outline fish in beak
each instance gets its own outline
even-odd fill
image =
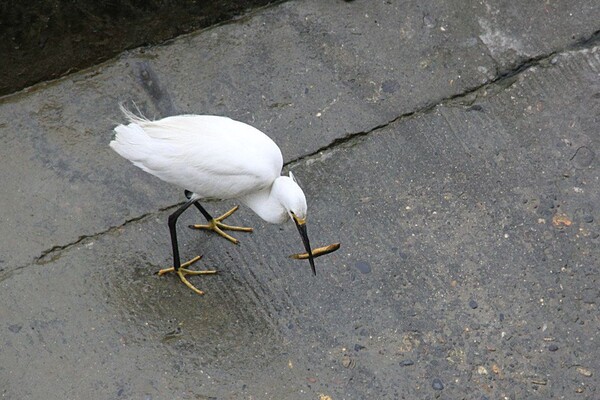
[[[307,232],[306,223],[305,219],[299,218],[296,215],[292,214],[293,219],[299,232],[303,242],[306,251],[308,255],[309,262],[313,273],[316,277],[316,271],[315,267],[313,254],[311,248]]]

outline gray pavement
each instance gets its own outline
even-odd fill
[[[9,399],[206,399],[359,399],[366,398],[563,399],[599,397],[600,352],[598,216],[600,124],[600,10],[594,1],[528,2],[471,2],[321,1],[285,2],[242,20],[176,39],[165,45],[124,53],[115,61],[0,99],[1,220],[0,265],[0,394]],[[117,102],[134,100],[149,117],[188,112],[228,115],[264,130],[281,146],[288,168],[295,172],[309,199],[309,229],[314,246],[341,241],[340,251],[317,260],[318,276],[314,279],[307,265],[285,257],[302,249],[294,227],[266,225],[248,210],[238,211],[233,220],[257,228],[236,247],[216,236],[183,228],[202,217],[189,210],[180,225],[183,258],[203,254],[202,267],[219,267],[220,275],[193,280],[207,294],[200,298],[171,277],[158,277],[152,273],[171,262],[166,218],[183,199],[182,192],[137,169],[108,149],[112,126],[122,121]],[[211,203],[206,206],[216,214],[231,204]]]

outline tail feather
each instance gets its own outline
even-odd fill
[[[122,103],[118,105],[124,116],[131,122],[127,125],[121,124],[114,128],[115,134],[114,140],[109,143],[110,147],[123,157],[135,163],[142,161],[148,157],[151,153],[152,140],[142,127],[150,121],[143,115],[137,107],[138,115],[127,109]]]
[[[113,129],[116,133],[114,140],[109,143],[110,147],[123,157],[135,163],[140,162],[148,158],[151,152],[150,145],[152,141],[150,137],[145,132],[142,127],[134,123],[127,125],[119,125]]]
[[[146,123],[151,122],[149,119],[144,116],[135,103],[134,104],[138,113],[137,115],[125,107],[123,103],[122,102],[119,106],[119,107],[121,111],[128,120],[132,123],[134,123],[142,126]]]

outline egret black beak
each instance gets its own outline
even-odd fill
[[[308,255],[309,262],[313,273],[316,277],[316,271],[314,261],[314,259],[311,248],[307,232],[306,223],[304,219],[299,218],[294,215],[292,215],[295,223],[302,239],[305,249]]]

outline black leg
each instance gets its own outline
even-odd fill
[[[176,223],[179,216],[191,205],[196,201],[188,200],[185,204],[168,217],[168,225],[170,233],[171,239],[172,248],[174,264],[174,270],[176,271],[180,268],[181,264],[179,252],[178,247],[177,235],[176,230]]]
[[[194,198],[192,192],[186,190],[185,195],[189,202],[193,202],[194,206],[201,212],[209,224],[203,225],[199,224],[189,225],[190,228],[197,229],[211,230],[215,232],[235,244],[240,243],[237,239],[226,233],[222,230],[228,230],[248,232],[252,232],[252,228],[246,227],[232,226],[222,223],[223,220],[233,214],[238,209],[237,205],[224,214],[214,219],[199,202],[198,198]]]
[[[200,212],[201,212],[208,222],[209,222],[214,219],[213,218],[204,208],[198,201],[196,201],[193,203]]]
[[[194,201],[194,205],[203,215],[207,221],[208,222],[209,222],[214,219],[213,218],[204,208],[198,201]],[[186,198],[189,200],[193,194],[191,191],[185,190],[184,195],[185,193]]]

